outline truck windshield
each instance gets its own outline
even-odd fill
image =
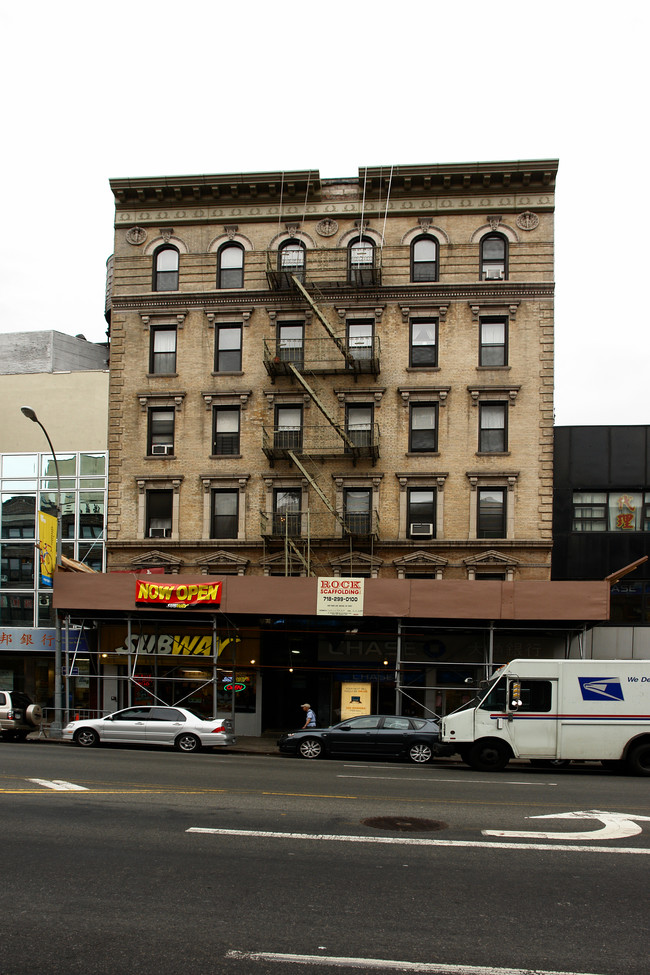
[[[457,708],[450,712],[447,716],[478,707],[490,709],[505,709],[506,699],[506,681],[499,682],[504,673],[504,668],[500,667],[488,682],[482,682],[481,686],[477,694]]]

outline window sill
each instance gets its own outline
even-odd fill
[[[418,373],[429,372],[441,372],[441,366],[426,365],[421,366],[408,366],[406,370],[408,372]]]
[[[418,451],[417,452],[409,451],[404,455],[410,457],[423,457],[440,456],[440,450],[423,451]]]
[[[485,366],[479,365],[475,368],[480,372],[487,371],[497,371],[506,372],[511,370],[511,366],[506,364],[507,365],[499,365]]]
[[[212,371],[211,375],[216,377],[223,376],[243,376],[244,374],[243,369],[238,371]]]
[[[179,373],[175,372],[173,373],[147,373],[145,377],[149,379],[166,378],[178,378]]]
[[[503,457],[510,456],[511,452],[508,450],[504,451],[476,451],[476,456],[481,457],[492,456],[496,456]]]
[[[226,459],[241,459],[243,455],[241,453],[233,454],[215,454],[211,454],[209,459],[214,460],[220,460],[222,461]]]
[[[176,459],[176,453],[170,453],[172,454],[166,453],[168,454],[149,454],[145,455],[145,461],[152,460],[159,460]]]

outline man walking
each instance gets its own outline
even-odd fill
[[[316,716],[309,703],[306,703],[300,706],[306,714],[306,718],[305,723],[303,726],[303,730],[312,727],[316,727]]]

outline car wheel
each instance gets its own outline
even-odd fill
[[[194,752],[199,750],[201,746],[201,742],[194,734],[188,733],[183,733],[176,738],[174,746],[177,750],[186,753]]]
[[[91,728],[82,728],[74,733],[74,743],[82,747],[93,747],[99,744],[99,736],[97,732]]]
[[[433,751],[430,745],[425,742],[416,742],[409,746],[408,751],[408,757],[411,762],[420,764],[430,762],[433,757]]]
[[[650,743],[642,743],[631,750],[627,757],[626,762],[627,769],[631,774],[643,776],[650,776]]]
[[[474,770],[490,772],[495,771],[500,771],[505,768],[509,761],[510,755],[503,743],[497,740],[478,741],[469,749],[466,761]]]
[[[323,754],[323,748],[322,744],[318,739],[312,738],[307,738],[300,742],[298,749],[298,754],[301,758],[308,759],[319,759]]]

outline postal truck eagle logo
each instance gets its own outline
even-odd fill
[[[578,677],[582,694],[583,700],[588,701],[606,700],[611,701],[623,701],[624,699],[621,683],[618,678],[596,678]]]

